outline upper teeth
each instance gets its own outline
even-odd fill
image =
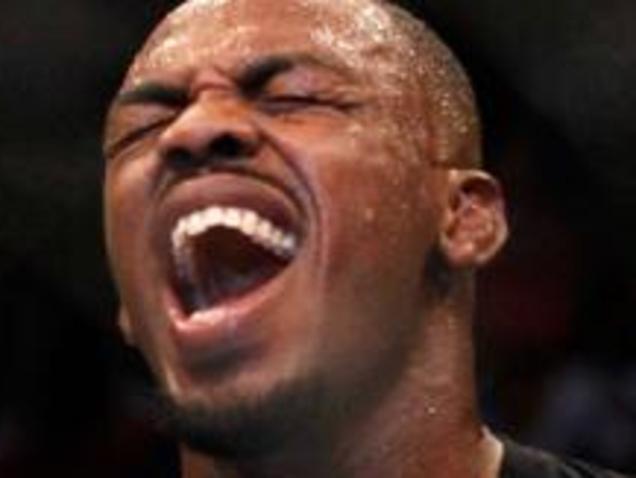
[[[172,232],[172,245],[173,251],[177,256],[181,256],[190,239],[199,236],[212,228],[220,226],[239,231],[254,242],[282,257],[290,257],[295,254],[297,247],[297,237],[292,233],[288,233],[276,226],[270,221],[252,210],[233,207],[212,206],[203,210],[197,211],[181,218]]]

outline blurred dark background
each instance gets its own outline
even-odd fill
[[[632,145],[636,135],[636,5],[632,0],[576,0],[521,2],[498,0],[431,0],[409,3],[433,23],[460,56],[474,79],[486,126],[487,167],[503,180],[509,201],[512,239],[504,254],[481,276],[478,321],[483,410],[493,427],[520,440],[624,470],[636,470],[636,168]],[[135,50],[157,19],[178,2],[163,0],[2,0],[0,7],[0,443],[0,477],[51,475],[105,477],[170,477],[176,460],[171,443],[150,431],[147,417],[130,397],[131,381],[145,372],[137,356],[123,347],[114,328],[115,298],[108,276],[101,237],[100,187],[101,177],[100,137],[103,112]]]

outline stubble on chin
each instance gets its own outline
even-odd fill
[[[197,452],[227,460],[257,460],[277,450],[320,439],[322,429],[338,412],[338,403],[328,399],[321,381],[313,379],[281,384],[265,395],[254,397],[237,396],[233,399],[225,400],[226,406],[217,407],[212,403],[201,402],[182,404],[156,387],[146,387],[141,396],[141,406],[144,415],[150,419],[159,432]],[[347,414],[344,404],[339,413]]]

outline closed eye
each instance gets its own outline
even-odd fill
[[[126,132],[105,147],[104,153],[106,160],[113,159],[125,150],[139,141],[143,139],[148,135],[162,128],[172,122],[173,118],[171,117],[164,117],[150,122],[138,127],[132,129]]]
[[[324,104],[325,103],[316,97],[304,95],[280,95],[276,96],[270,96],[262,99],[258,102],[261,109],[266,112],[274,114],[294,111],[300,109],[311,107]]]
[[[355,103],[334,100],[314,95],[296,95],[291,94],[287,95],[278,95],[265,97],[257,101],[259,109],[265,113],[274,115],[298,112],[310,109],[319,108],[330,108],[336,110],[346,111],[354,107]]]

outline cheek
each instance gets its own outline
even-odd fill
[[[150,199],[152,192],[152,169],[151,162],[141,159],[107,167],[104,200],[105,222],[107,246],[110,259],[118,280],[127,273],[127,269],[132,263],[131,259],[138,249],[136,243],[141,237],[149,210]]]
[[[422,172],[386,145],[371,141],[360,141],[349,154],[336,157],[327,166],[319,165],[317,173],[320,177],[317,183],[321,185],[327,226],[345,243],[336,249],[347,249],[351,253],[360,255],[367,263],[372,262],[388,266],[393,263],[399,263],[403,256],[425,239],[417,228],[423,217],[430,215],[429,206],[420,195]],[[410,262],[417,258],[409,257]]]
[[[328,311],[338,311],[333,326],[341,330],[342,341],[354,340],[361,333],[370,335],[368,343],[382,344],[381,333],[387,323],[383,320],[392,314],[413,314],[426,250],[430,246],[435,227],[430,205],[421,194],[423,175],[422,167],[398,145],[384,141],[382,137],[369,137],[364,130],[352,128],[347,135],[325,138],[313,143],[298,144],[297,151],[304,151],[303,168],[307,173],[317,198],[319,213],[319,246],[321,265],[318,269],[323,276],[317,283],[324,289],[318,293],[327,303]],[[376,322],[376,326],[366,329],[367,322]]]
[[[344,255],[357,254],[365,257],[366,262],[397,258],[404,253],[405,243],[424,240],[417,228],[423,222],[419,219],[430,214],[428,199],[421,194],[424,171],[417,150],[409,147],[396,126],[386,120],[383,125],[364,118],[359,121],[332,121],[328,117],[323,121],[290,123],[277,126],[276,131],[269,133],[284,146],[284,153],[293,158],[302,169],[312,187],[318,206],[317,219],[323,251],[330,251],[325,260],[333,260],[332,268],[350,261],[337,260],[331,255],[342,250]]]
[[[130,226],[134,225],[136,221],[130,222],[136,214],[144,210],[152,194],[154,170],[155,170],[153,162],[150,158],[139,157],[128,160],[123,159],[117,163],[107,167],[105,189],[105,208],[107,225],[124,223]]]

